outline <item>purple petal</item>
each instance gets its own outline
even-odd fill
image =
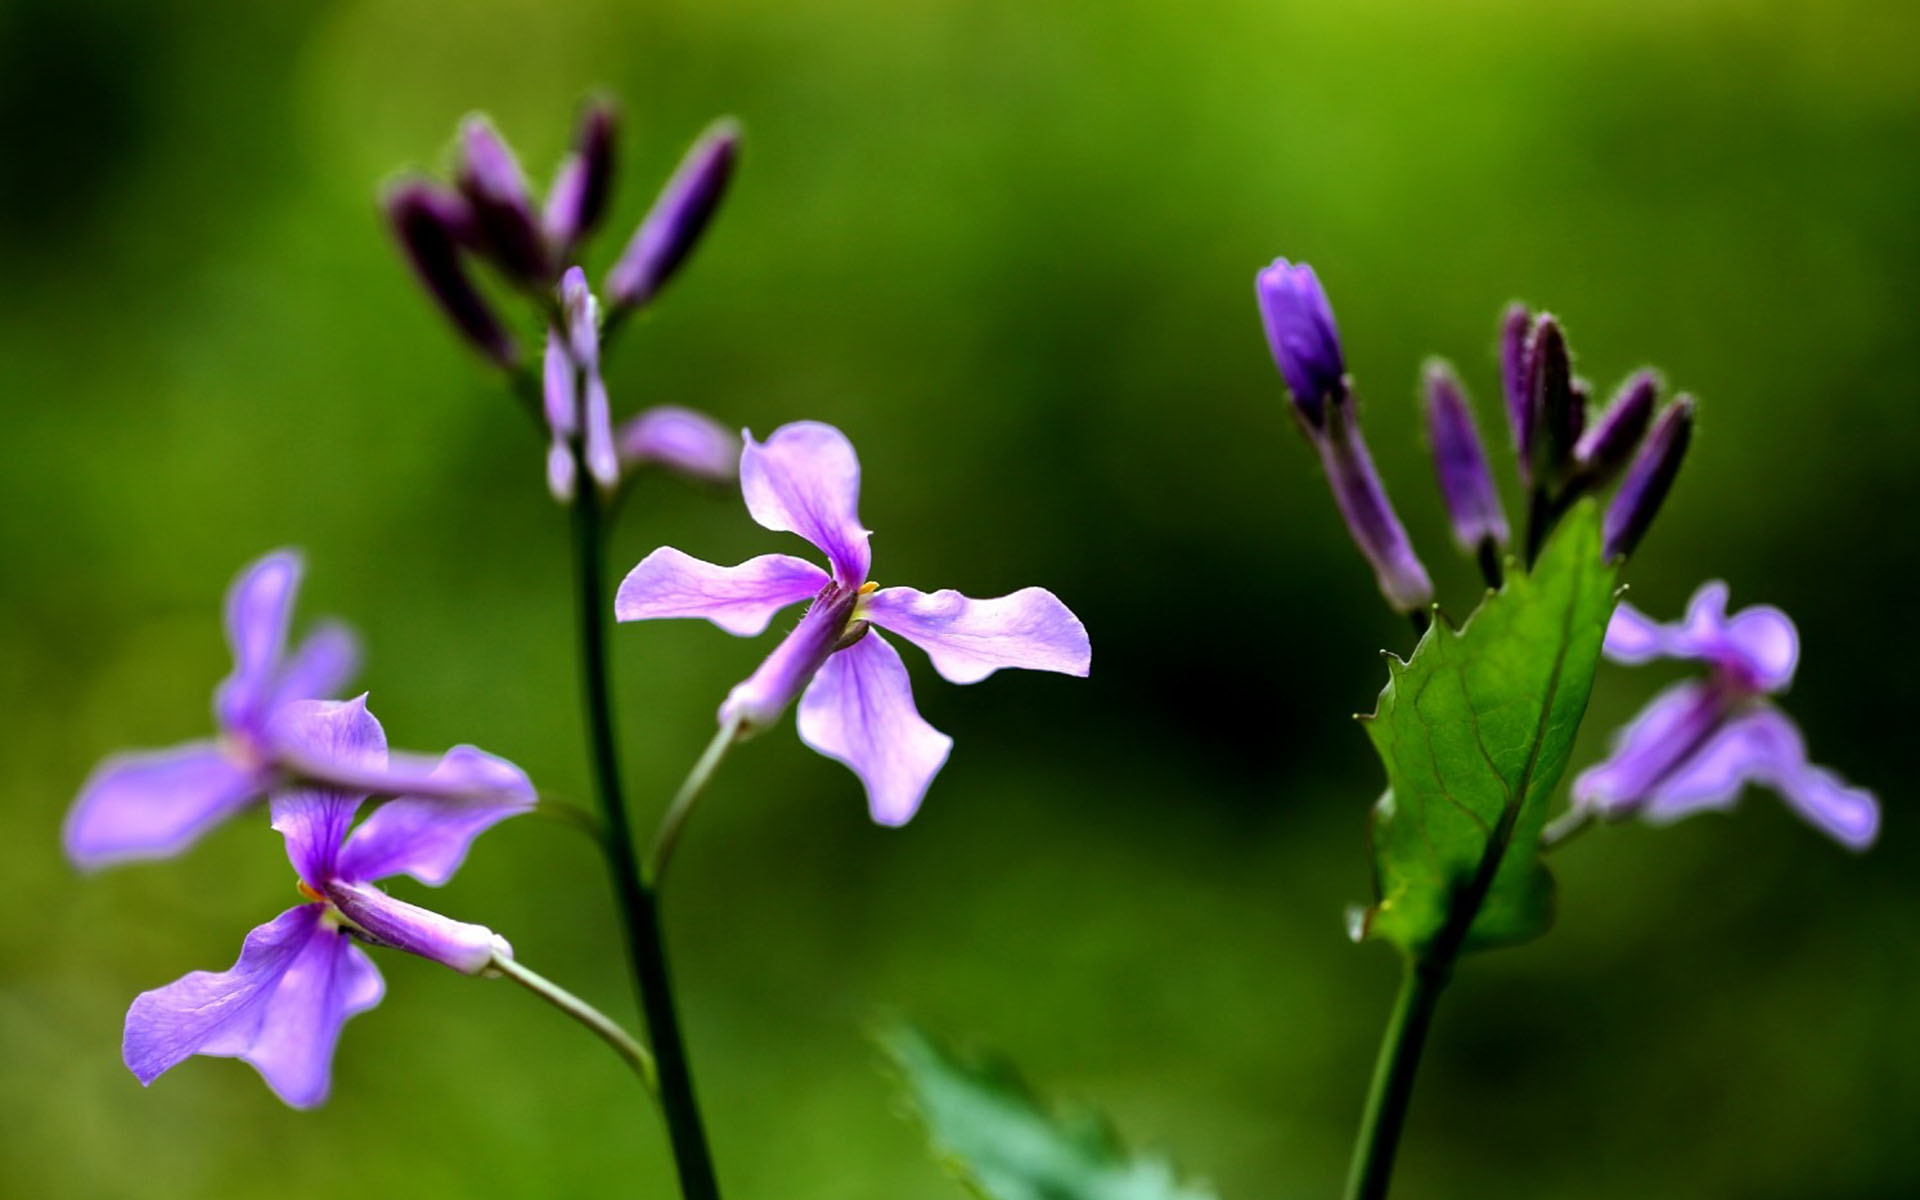
[[[611,304],[618,308],[647,305],[681,268],[700,239],[723,199],[738,155],[741,131],[733,121],[724,118],[711,124],[688,151],[606,278],[606,290]]]
[[[852,589],[865,581],[870,564],[869,535],[857,517],[860,469],[853,446],[840,431],[821,422],[803,421],[781,426],[762,444],[747,435],[740,463],[740,481],[745,502],[753,518],[766,529],[797,533],[827,554],[839,583]]]
[[[698,479],[725,484],[737,479],[741,447],[739,436],[704,414],[676,406],[659,406],[642,411],[619,427],[615,437],[619,459],[623,465],[657,464]]]
[[[225,626],[234,661],[234,671],[218,686],[215,696],[216,718],[224,729],[241,729],[265,714],[285,650],[293,605],[303,570],[301,556],[290,549],[272,552],[244,569],[229,588],[224,604]]]
[[[1863,850],[1875,840],[1879,823],[1879,805],[1873,793],[1846,785],[1837,775],[1808,761],[1804,740],[1790,717],[1770,706],[1759,706],[1733,719],[1656,791],[1645,812],[1650,820],[1669,821],[1706,809],[1732,807],[1746,782],[1762,783],[1777,791],[1802,818],[1849,848]]]
[[[197,742],[166,750],[113,756],[101,764],[86,782],[65,821],[62,840],[69,858],[81,868],[93,868],[124,860],[161,857],[178,853],[210,828],[262,797],[265,787],[264,773],[241,762],[214,742]]]
[[[277,755],[292,763],[334,768],[349,779],[356,773],[378,772],[387,765],[386,739],[379,723],[366,709],[364,696],[345,702],[305,701],[289,704],[275,713],[270,736]],[[309,779],[277,789],[271,796],[272,827],[285,836],[289,857],[303,881],[318,889],[333,873],[335,858],[365,792],[355,786],[315,786]]]
[[[1329,418],[1329,434],[1316,439],[1331,490],[1352,538],[1375,572],[1378,589],[1397,611],[1408,612],[1425,608],[1433,599],[1433,586],[1387,496],[1350,407],[1335,408]]]
[[[814,564],[788,555],[763,555],[729,568],[703,561],[666,546],[649,553],[621,582],[615,598],[615,617],[621,621],[690,617],[705,618],[736,637],[761,634],[778,610],[818,593],[831,577]]]
[[[815,750],[850,767],[863,782],[874,821],[893,827],[905,823],[916,811],[930,783],[947,758],[953,741],[922,719],[913,702],[909,678],[898,653],[875,631],[850,647],[830,656],[800,700],[796,724],[802,741]]]
[[[471,208],[463,197],[422,181],[410,180],[388,188],[382,202],[390,225],[418,279],[465,338],[497,365],[509,369],[518,364],[518,347],[466,271],[461,254],[462,246],[481,244],[479,230]]]
[[[1726,718],[1728,698],[1722,690],[1706,682],[1688,680],[1664,690],[1613,737],[1608,759],[1580,773],[1572,787],[1573,803],[1614,817],[1627,816],[1643,810],[1660,786],[1678,772],[1719,729]]]
[[[1465,553],[1474,554],[1488,541],[1499,547],[1506,547],[1510,531],[1466,395],[1450,365],[1435,360],[1426,369],[1426,410],[1429,439],[1438,479],[1456,543]]]
[[[473,839],[499,821],[534,807],[534,790],[525,773],[511,763],[470,746],[460,746],[450,750],[433,772],[433,783],[484,792],[492,797],[465,803],[408,795],[381,806],[347,836],[334,870],[342,880],[367,881],[405,873],[436,887],[446,882],[460,866]]]
[[[254,1066],[270,1086],[288,1105],[304,1108],[319,1104],[327,1095],[334,1046],[345,1020],[378,1004],[385,988],[375,966],[347,937],[322,918],[324,907],[313,903],[292,909],[249,933],[235,966],[226,972],[193,972],[170,985],[141,994],[128,1010],[122,1058],[144,1085],[193,1054],[240,1058]]]
[[[1084,677],[1089,673],[1091,650],[1085,626],[1056,596],[1042,588],[1031,587],[994,599],[975,600],[949,589],[930,594],[903,587],[887,588],[866,597],[856,613],[883,628],[895,632],[922,648],[943,677],[959,685],[976,682],[1005,667],[1052,671]]]
[[[1297,412],[1310,429],[1323,429],[1329,400],[1337,400],[1345,394],[1345,365],[1333,311],[1313,268],[1304,263],[1292,264],[1282,257],[1256,274],[1256,296],[1272,356],[1290,392]]]
[[[1803,762],[1796,764],[1777,764],[1770,780],[1791,806],[1807,821],[1850,849],[1863,850],[1876,840],[1880,819],[1879,804],[1873,792],[1848,785],[1832,771]]]
[[[336,880],[326,885],[325,894],[342,914],[378,943],[435,961],[466,974],[477,974],[491,963],[496,953],[510,958],[512,950],[505,940],[483,926],[460,922],[398,899],[371,885]]]
[[[560,331],[550,327],[547,334],[543,363],[543,409],[546,421],[557,442],[572,438],[580,429],[575,365]]]
[[[1665,651],[1665,637],[1663,627],[1629,603],[1623,602],[1616,607],[1605,635],[1603,650],[1609,660],[1628,665],[1639,665],[1660,657]]]
[[[574,150],[565,159],[548,194],[543,216],[547,236],[556,246],[571,247],[591,232],[605,213],[613,175],[616,113],[611,104],[598,100],[589,104],[582,116]]]
[[[869,626],[852,620],[859,593],[829,581],[811,603],[796,627],[785,637],[746,680],[731,689],[717,712],[719,722],[744,734],[759,731],[774,725],[792,702],[809,686],[822,666],[837,649],[865,635]]]
[[[1690,601],[1685,620],[1664,626],[1628,605],[1619,606],[1609,626],[1604,652],[1613,660],[1634,665],[1665,657],[1705,662],[1721,668],[1739,688],[1753,692],[1778,692],[1791,681],[1799,654],[1797,630],[1785,613],[1769,605],[1750,606],[1728,618],[1726,611],[1728,587],[1717,579],[1701,586]]]
[[[464,119],[460,132],[459,188],[468,201],[487,248],[498,266],[525,286],[550,284],[554,265],[524,176],[511,149],[485,116],[476,113]]]
[[[271,703],[273,709],[294,701],[331,699],[354,678],[360,668],[361,650],[357,636],[345,625],[335,622],[322,622],[307,635],[283,664],[273,683]]]
[[[1531,395],[1531,367],[1528,352],[1534,321],[1533,315],[1524,303],[1513,302],[1504,313],[1501,328],[1501,375],[1510,431],[1523,483],[1532,486],[1532,456],[1536,422]]]
[[[1603,553],[1609,561],[1631,554],[1649,530],[1679,472],[1691,438],[1697,404],[1690,395],[1681,394],[1662,411],[1628,467],[1603,520]]]
[[[584,457],[589,474],[604,488],[613,488],[619,481],[620,465],[613,433],[608,392],[597,366],[588,372],[582,418],[584,425]]]

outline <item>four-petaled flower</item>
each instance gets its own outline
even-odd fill
[[[779,609],[812,597],[803,619],[751,676],[728,693],[719,720],[745,733],[770,726],[798,695],[797,729],[807,746],[850,767],[863,781],[874,820],[895,826],[910,819],[951,748],[951,740],[919,717],[898,652],[871,627],[881,627],[921,646],[942,676],[955,683],[973,683],[1006,666],[1087,675],[1091,646],[1083,624],[1050,592],[1033,586],[996,599],[974,600],[950,589],[930,594],[902,587],[880,589],[869,581],[869,534],[857,517],[860,464],[843,433],[817,421],[781,426],[762,444],[747,436],[738,470],[750,516],[767,529],[799,534],[827,555],[832,573],[790,555],[764,555],[733,567],[717,566],[664,546],[648,555],[621,583],[614,608],[620,621],[698,616],[739,637],[760,634]]]
[[[178,853],[219,822],[257,802],[282,781],[304,779],[381,794],[429,794],[450,798],[487,798],[497,783],[484,772],[467,776],[426,755],[395,753],[377,772],[360,763],[333,762],[306,743],[287,743],[279,737],[274,715],[289,702],[330,698],[356,671],[360,653],[355,637],[339,623],[323,622],[289,654],[285,645],[303,565],[297,552],[272,552],[241,572],[225,597],[225,628],[234,658],[234,671],[216,687],[213,705],[218,737],[163,750],[116,755],[103,762],[84,785],[64,824],[63,841],[71,861],[84,868]]]
[[[1639,815],[1662,823],[1704,810],[1729,808],[1749,781],[1777,791],[1804,819],[1852,849],[1870,846],[1879,828],[1879,806],[1874,795],[1809,762],[1802,735],[1789,717],[1767,700],[1789,685],[1799,657],[1798,633],[1784,611],[1757,605],[1727,616],[1728,586],[1713,580],[1695,592],[1683,621],[1663,626],[1625,603],[1615,612],[1605,638],[1605,654],[1614,661],[1635,665],[1663,657],[1699,661],[1711,667],[1706,679],[1682,681],[1664,691],[1615,737],[1609,759],[1581,773],[1572,787],[1575,806],[1612,819]]]
[[[240,1058],[253,1065],[282,1100],[295,1107],[312,1107],[326,1098],[333,1050],[345,1020],[378,1004],[385,989],[380,974],[354,939],[418,954],[468,974],[477,974],[511,949],[486,927],[459,922],[387,895],[371,881],[403,873],[436,887],[455,873],[474,837],[496,822],[532,806],[533,789],[518,767],[470,747],[456,747],[442,759],[441,778],[489,778],[494,800],[462,802],[416,796],[396,797],[348,832],[365,794],[299,783],[276,787],[270,800],[274,828],[283,833],[301,893],[308,900],[249,932],[235,966],[221,973],[198,971],[138,997],[128,1011],[122,1048],[126,1064],[144,1085],[193,1054]],[[375,778],[388,766],[384,732],[360,699],[343,702],[301,701],[282,707],[271,721],[278,744],[301,746],[311,757],[343,763]]]

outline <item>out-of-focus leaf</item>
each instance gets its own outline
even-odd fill
[[[1389,787],[1374,810],[1372,833],[1376,899],[1356,920],[1356,936],[1381,938],[1416,956],[1510,944],[1538,936],[1552,922],[1553,882],[1537,851],[1550,796],[1564,773],[1573,741],[1586,709],[1607,625],[1616,600],[1616,570],[1602,561],[1598,511],[1589,501],[1568,515],[1530,574],[1510,569],[1506,581],[1457,632],[1436,621],[1407,662],[1389,657],[1389,680],[1373,715],[1362,720],[1387,770]]]
[[[882,1034],[882,1043],[901,1071],[938,1154],[972,1192],[989,1200],[1215,1200],[1212,1191],[1179,1184],[1170,1165],[1156,1157],[1130,1154],[1104,1120],[1088,1109],[1046,1104],[1004,1061],[964,1056],[912,1026],[897,1026]]]

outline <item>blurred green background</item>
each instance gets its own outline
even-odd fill
[[[625,102],[621,187],[595,275],[702,122],[732,111],[749,130],[742,173],[710,239],[610,370],[615,404],[690,403],[759,432],[803,415],[839,423],[861,449],[880,580],[990,594],[1041,582],[1081,612],[1097,645],[1090,681],[1014,673],[955,689],[908,651],[923,712],[958,743],[921,816],[900,832],[870,825],[854,778],[780,730],[744,748],[719,778],[682,849],[668,910],[684,1013],[724,1181],[735,1200],[910,1200],[956,1196],[896,1108],[864,1029],[883,1010],[1003,1047],[1049,1090],[1090,1101],[1235,1200],[1333,1196],[1397,971],[1389,950],[1345,943],[1340,912],[1368,889],[1362,827],[1380,772],[1349,713],[1371,707],[1382,646],[1405,650],[1285,414],[1251,302],[1252,272],[1276,253],[1313,261],[1334,296],[1381,467],[1456,616],[1473,603],[1474,573],[1449,555],[1411,400],[1424,354],[1459,362],[1496,437],[1493,337],[1499,306],[1516,295],[1563,314],[1584,372],[1604,387],[1648,361],[1705,401],[1693,459],[1629,578],[1642,605],[1667,615],[1707,576],[1795,615],[1807,653],[1789,703],[1817,755],[1885,799],[1882,844],[1855,859],[1755,794],[1735,816],[1593,834],[1557,857],[1563,917],[1548,940],[1470,962],[1445,1001],[1416,1100],[1397,1194],[1406,1197],[1885,1197],[1919,1194],[1919,848],[1901,784],[1913,733],[1895,674],[1916,613],[1914,312],[1920,307],[1920,8],[1901,2],[1312,3],[956,0],[611,4],[12,0],[0,9],[0,363],[0,718],[0,1191],[28,1196],[672,1196],[664,1139],[639,1091],[605,1048],[512,989],[387,954],[388,1000],[348,1028],[327,1108],[286,1111],[243,1064],[196,1058],[143,1093],[117,1059],[122,1012],[137,991],[232,960],[244,930],[294,902],[290,869],[262,818],[225,827],[184,859],[78,879],[56,851],[62,811],[102,754],[205,735],[208,689],[226,669],[216,603],[240,564],[281,543],[309,552],[304,615],[344,614],[369,642],[366,687],[395,744],[429,750],[467,739],[514,758],[553,791],[584,797],[563,518],[544,493],[540,442],[412,284],[376,218],[375,186],[404,163],[441,168],[457,117],[489,110],[543,182],[591,86]],[[435,906],[506,932],[523,958],[624,1016],[631,1012],[597,861],[568,828],[528,818],[490,834]],[[766,649],[687,621],[618,630],[618,679],[631,783],[647,820],[706,740],[717,701]],[[749,524],[737,505],[649,478],[624,514],[618,566],[665,542],[719,561],[795,545]],[[1655,689],[1660,673],[1603,669],[1579,762]]]

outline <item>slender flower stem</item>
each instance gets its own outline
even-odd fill
[[[1584,832],[1594,824],[1594,817],[1591,809],[1573,808],[1547,824],[1541,835],[1540,848],[1541,853],[1550,852]]]
[[[679,788],[657,830],[648,855],[642,879],[649,888],[658,890],[682,829],[706,784],[719,765],[728,749],[740,739],[740,721],[735,718],[723,723]]]
[[[658,1098],[659,1088],[655,1063],[649,1051],[614,1021],[579,998],[508,956],[496,954],[490,969],[512,980],[583,1025],[614,1049],[640,1077],[644,1085]]]
[[[1439,997],[1451,966],[1410,959],[1383,1041],[1363,1116],[1345,1195],[1347,1200],[1383,1200],[1387,1196],[1395,1154],[1406,1117],[1418,1064]]]
[[[581,667],[590,751],[596,788],[606,825],[603,843],[620,913],[627,951],[658,1070],[659,1093],[684,1200],[719,1200],[719,1190],[698,1107],[672,994],[656,893],[641,879],[639,859],[621,785],[606,648],[608,621],[601,498],[584,461],[584,450],[575,444],[578,485],[573,506]]]

